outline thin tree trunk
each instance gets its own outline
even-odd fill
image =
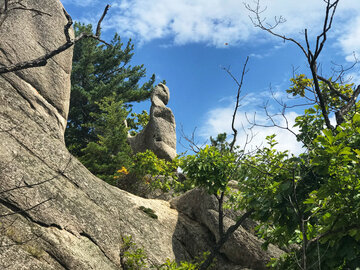
[[[200,270],[206,270],[211,264],[216,256],[219,254],[220,250],[225,243],[229,238],[239,227],[248,217],[250,217],[254,210],[250,210],[241,216],[241,217],[234,225],[230,226],[222,238],[220,238],[213,249],[208,257],[201,265],[199,269]]]

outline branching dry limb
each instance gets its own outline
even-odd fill
[[[224,69],[231,77],[236,83],[238,87],[236,99],[236,103],[233,114],[232,118],[232,122],[231,126],[234,133],[233,134],[233,139],[231,143],[230,144],[230,151],[233,151],[234,147],[237,137],[238,132],[236,128],[235,127],[235,122],[237,111],[240,105],[240,98],[241,90],[243,83],[244,78],[246,73],[247,73],[247,69],[246,69],[249,58],[249,56],[248,55],[243,66],[240,82],[235,78],[228,68],[224,68]]]
[[[318,67],[317,60],[324,47],[325,43],[327,39],[327,32],[331,29],[333,20],[337,7],[339,0],[325,0],[326,5],[324,23],[323,22],[322,32],[318,35],[316,39],[315,49],[313,52],[310,44],[307,30],[306,28],[304,32],[305,38],[305,42],[306,46],[304,46],[298,41],[293,38],[285,37],[287,36],[279,34],[273,31],[278,25],[287,21],[281,17],[275,19],[275,25],[264,25],[265,19],[261,19],[261,14],[265,11],[260,8],[260,0],[257,0],[255,8],[254,8],[247,4],[244,4],[248,10],[254,14],[254,17],[250,17],[255,27],[258,27],[263,30],[271,34],[284,40],[285,41],[289,41],[297,45],[305,55],[310,68],[314,84],[314,88],[324,119],[327,128],[331,130],[335,128],[331,125],[329,117],[329,113],[324,95],[320,88],[318,76]]]
[[[81,40],[85,38],[92,38],[98,40],[103,43],[109,46],[111,46],[100,38],[101,23],[108,11],[111,5],[107,5],[105,8],[103,13],[98,23],[96,33],[96,35],[83,33],[77,37],[73,39],[70,38],[69,30],[73,22],[69,14],[63,9],[64,14],[68,21],[68,22],[64,27],[64,33],[66,38],[66,42],[62,45],[55,49],[35,59],[14,64],[8,66],[0,67],[0,74],[3,74],[30,68],[37,67],[45,66],[48,60],[57,55],[65,51]]]

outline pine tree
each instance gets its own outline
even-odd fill
[[[117,184],[114,181],[114,173],[122,167],[128,168],[132,165],[131,150],[127,142],[127,137],[128,129],[124,122],[128,114],[128,112],[121,101],[115,101],[114,96],[104,97],[101,102],[97,103],[102,113],[91,113],[91,117],[95,118],[95,122],[88,126],[91,129],[96,131],[97,137],[96,141],[90,141],[82,151],[82,155],[79,159],[93,174],[111,184]]]
[[[90,142],[97,143],[99,136],[104,136],[96,127],[97,116],[101,115],[101,109],[98,105],[107,97],[112,97],[115,103],[120,102],[126,107],[129,102],[138,102],[149,98],[155,79],[154,74],[149,81],[140,86],[139,81],[144,78],[146,74],[146,70],[143,65],[131,66],[130,63],[133,53],[134,45],[129,40],[124,48],[119,35],[115,34],[111,42],[111,46],[107,46],[94,39],[84,39],[75,45],[73,60],[73,68],[71,78],[71,91],[70,106],[67,129],[65,135],[65,140],[69,150],[78,158],[85,154],[83,150]],[[83,32],[91,33],[92,26],[79,23],[75,23],[75,35],[79,35]]]

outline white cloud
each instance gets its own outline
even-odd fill
[[[255,122],[259,125],[271,126],[271,123],[266,115],[264,110],[259,109],[255,110],[254,103],[250,106],[241,107],[237,115],[236,122],[236,128],[239,132],[237,142],[242,148],[248,139],[252,138],[251,142],[247,145],[247,150],[251,150],[264,146],[266,136],[276,134],[276,140],[280,143],[275,147],[279,150],[286,150],[296,155],[304,152],[302,144],[296,141],[295,135],[288,130],[272,126],[272,127],[253,126],[248,120],[253,121],[255,116]],[[206,120],[199,130],[200,134],[199,135],[207,140],[210,136],[215,137],[220,133],[226,132],[228,135],[232,134],[231,124],[234,107],[232,103],[230,105],[213,109],[207,112],[205,116]],[[298,129],[293,127],[295,119],[299,114],[290,111],[285,114],[286,120],[284,117],[280,116],[274,118],[278,125],[284,127],[288,126],[294,133],[298,132]],[[251,97],[252,101],[256,103],[256,99]]]
[[[141,0],[126,0],[119,4],[114,4],[112,9],[116,9],[118,14],[112,17],[111,22],[106,26],[115,28],[120,32],[132,37],[136,37],[145,42],[153,39],[171,37],[176,44],[183,44],[191,42],[202,42],[217,46],[224,46],[225,43],[234,44],[241,40],[247,39],[249,34],[248,21],[243,19],[243,7],[242,3],[238,1],[200,0],[194,1],[180,0],[176,1],[162,0],[151,1]]]
[[[169,38],[176,44],[200,42],[213,46],[222,47],[227,43],[231,46],[250,40],[260,42],[259,32],[252,24],[249,19],[250,12],[244,7],[243,1],[233,0],[179,0],[175,1],[167,0],[125,0],[112,4],[111,19],[107,21],[106,27],[114,28],[120,33],[129,37],[136,38],[143,43],[154,39]],[[316,35],[321,29],[321,25],[324,15],[324,2],[310,0],[296,1],[280,0],[276,1],[270,0],[262,0],[260,5],[268,7],[262,15],[271,22],[275,16],[283,15],[288,21],[280,26],[276,30],[281,33],[297,37],[302,36],[301,32],[308,27],[310,35]],[[360,1],[354,0],[344,0],[339,3],[338,14],[342,25],[336,25],[341,30],[345,24],[349,29],[344,32],[345,37],[340,44],[345,52],[356,50],[359,45],[359,31],[360,15],[348,16],[349,12],[360,9]],[[83,0],[79,3],[91,2],[91,0]],[[250,5],[253,2],[249,0]],[[347,22],[351,21],[351,25]]]
[[[346,60],[350,62],[354,62],[354,52],[357,57],[359,57],[360,53],[360,16],[356,18],[355,18],[348,23],[344,28],[342,33],[341,35],[340,33],[339,44],[346,55]]]
[[[104,30],[111,28],[123,35],[135,39],[141,43],[164,38],[170,39],[175,44],[180,45],[190,43],[203,43],[207,45],[219,47],[226,47],[225,43],[233,47],[245,42],[253,42],[260,43],[274,37],[263,33],[253,26],[249,18],[250,12],[245,8],[243,1],[235,0],[151,0],[110,0],[111,8],[103,24]],[[260,0],[261,7],[267,7],[262,15],[269,23],[273,22],[273,17],[282,15],[287,21],[279,26],[275,31],[303,41],[303,32],[305,28],[309,29],[309,35],[316,36],[321,30],[325,7],[324,1],[304,0],[300,1],[292,0]],[[347,57],[347,61],[353,61],[352,54],[355,50],[360,56],[360,12],[360,0],[341,0],[339,4],[330,36],[336,39],[340,49]],[[91,8],[93,12],[101,14],[103,6],[99,0],[61,0],[65,4]],[[255,53],[254,57],[265,57],[263,53]],[[244,0],[253,6],[253,0]],[[93,18],[86,20],[93,22]]]

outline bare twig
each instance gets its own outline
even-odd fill
[[[0,74],[3,74],[30,68],[37,67],[45,66],[48,60],[66,50],[73,46],[76,43],[85,38],[92,38],[97,40],[109,46],[109,44],[101,39],[99,35],[100,33],[100,26],[101,22],[107,13],[110,6],[108,4],[104,10],[103,14],[98,23],[97,33],[95,35],[83,33],[77,37],[73,39],[70,38],[69,30],[72,24],[72,20],[68,13],[63,9],[64,14],[68,21],[68,23],[64,27],[64,32],[66,39],[66,43],[51,51],[35,59],[14,64],[8,66],[0,67]]]
[[[238,132],[236,128],[235,127],[235,122],[237,111],[240,105],[239,106],[241,90],[243,83],[244,77],[247,72],[246,68],[249,58],[249,56],[248,55],[243,66],[240,82],[235,78],[228,68],[224,68],[224,69],[231,77],[236,83],[238,87],[236,99],[236,102],[232,118],[232,124],[231,124],[233,132],[233,139],[231,143],[230,144],[230,151],[233,151],[234,146],[236,141]]]
[[[332,91],[334,93],[339,97],[340,97],[346,101],[350,101],[350,98],[334,88],[333,83],[325,78],[319,75],[317,75],[317,78],[327,84],[331,92]]]
[[[254,17],[249,16],[250,19],[254,25],[254,26],[266,31],[272,35],[273,35],[282,39],[285,41],[289,41],[295,43],[303,52],[307,57],[307,52],[302,45],[298,41],[293,38],[286,37],[285,35],[282,35],[275,32],[273,30],[279,25],[286,22],[286,19],[281,16],[277,17],[274,18],[274,24],[270,24],[266,23],[266,27],[263,23],[265,22],[266,18],[264,19],[261,18],[261,15],[266,9],[267,8],[261,9],[260,4],[260,0],[258,0],[254,3],[256,3],[255,8],[248,4],[244,4],[246,8],[247,9],[254,14]]]
[[[183,138],[188,142],[188,146],[186,146],[181,142],[181,138],[180,138],[179,142],[185,149],[195,152],[193,153],[198,153],[201,149],[206,143],[206,142],[202,144],[203,145],[199,147],[198,144],[200,143],[196,142],[195,135],[196,129],[195,127],[192,133],[190,138],[187,134],[185,134],[182,123],[181,125],[180,123],[181,128],[180,129],[181,136]]]
[[[106,6],[101,17],[98,22],[95,34],[95,36],[100,37],[101,31],[101,24],[108,11],[110,7],[110,5],[106,5]]]
[[[326,6],[324,22],[322,32],[317,36],[316,41],[315,49],[316,50],[312,51],[309,40],[307,28],[304,32],[306,47],[296,40],[277,33],[272,30],[280,24],[285,22],[286,20],[281,17],[275,19],[275,24],[273,25],[268,24],[266,27],[264,24],[265,19],[261,19],[261,13],[265,10],[261,10],[259,0],[257,0],[255,8],[251,7],[250,5],[246,4],[245,5],[248,10],[254,14],[254,17],[250,17],[251,21],[253,22],[254,26],[266,31],[275,36],[287,41],[293,42],[295,44],[299,47],[306,57],[309,64],[314,84],[314,88],[319,104],[321,110],[325,121],[326,127],[332,130],[333,128],[330,122],[328,109],[324,95],[321,90],[318,79],[318,71],[317,60],[324,47],[324,45],[327,39],[327,32],[331,29],[333,20],[339,0],[336,0],[332,2],[330,0],[326,1],[327,5]]]
[[[17,211],[12,212],[5,214],[0,214],[0,218],[2,218],[18,214],[26,213],[36,208],[37,208],[43,204],[44,204],[49,201],[53,199],[54,198],[49,198],[45,200],[30,207],[25,209],[21,209]],[[7,203],[1,199],[0,198],[0,203],[5,204]]]

